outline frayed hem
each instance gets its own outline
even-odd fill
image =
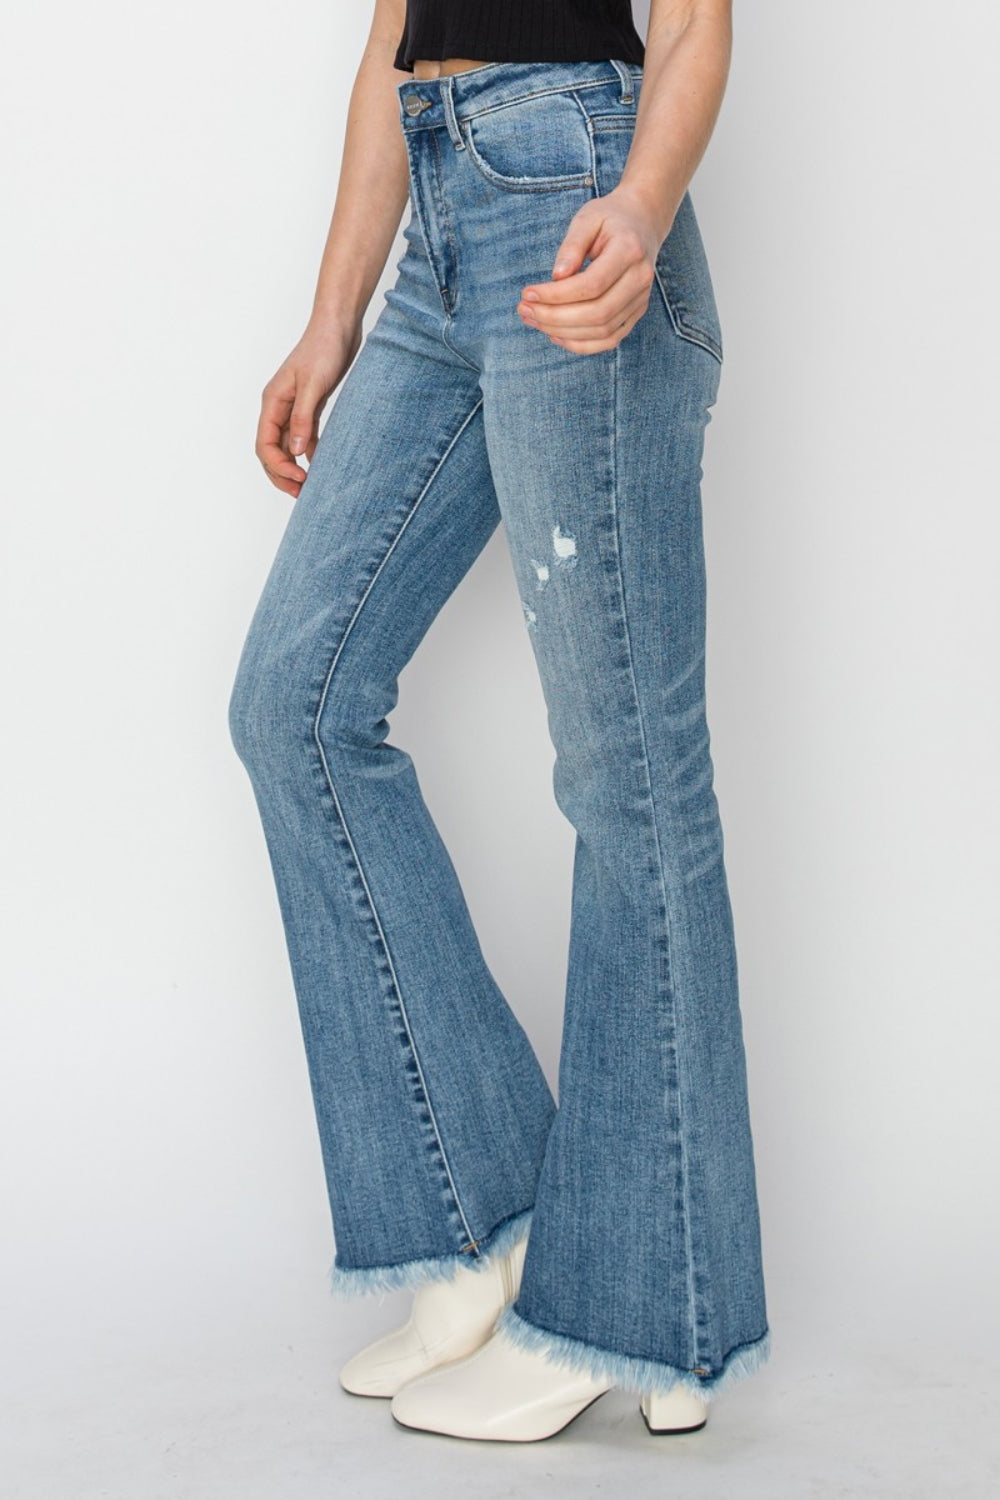
[[[457,1252],[444,1256],[413,1260],[387,1266],[364,1268],[340,1267],[335,1256],[328,1273],[329,1290],[333,1296],[350,1298],[376,1292],[415,1288],[434,1280],[451,1280],[460,1268],[481,1271],[496,1258],[507,1254],[528,1232],[534,1208],[529,1208],[504,1221],[485,1239],[477,1242],[478,1254]]]
[[[496,1329],[517,1347],[544,1354],[555,1362],[600,1379],[605,1378],[621,1389],[639,1392],[664,1392],[679,1385],[689,1392],[709,1401],[738,1381],[754,1373],[768,1360],[770,1353],[770,1331],[766,1329],[761,1338],[733,1349],[714,1376],[700,1376],[689,1370],[653,1360],[620,1355],[586,1343],[574,1337],[545,1330],[521,1317],[510,1304],[501,1312]]]

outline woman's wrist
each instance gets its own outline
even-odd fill
[[[344,234],[335,239],[332,232],[326,246],[315,290],[310,321],[319,326],[353,327],[362,319],[384,264],[384,257],[376,264],[378,253],[372,254],[371,247],[354,243],[349,254],[345,252]],[[367,264],[369,256],[373,263]]]
[[[664,3],[662,24],[654,24],[659,18],[654,10],[646,43],[643,79],[634,135],[619,185],[662,240],[668,235],[688,186],[708,144],[719,110],[727,79],[732,42],[731,0],[692,0],[689,6],[676,8],[686,16],[674,25],[668,13],[673,8]]]
[[[370,297],[364,298],[339,290],[324,297],[317,294],[309,318],[308,327],[317,333],[349,334],[362,322]]]
[[[670,200],[662,188],[654,189],[629,174],[627,167],[613,191],[621,198],[635,205],[636,210],[650,224],[657,247],[667,236],[672,226],[680,200],[675,196]]]

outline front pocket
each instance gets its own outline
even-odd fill
[[[458,124],[472,163],[491,184],[509,191],[542,192],[593,185],[594,173],[591,139],[585,114],[572,91],[538,94],[461,119]]]

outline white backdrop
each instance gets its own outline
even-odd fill
[[[249,783],[228,738],[226,704],[244,632],[292,502],[269,486],[252,452],[260,390],[305,324],[337,178],[348,97],[371,6],[177,0],[168,10],[101,1],[18,12],[0,58],[5,224],[2,240],[4,950],[2,1336],[7,1490],[23,1496],[303,1496],[357,1469],[370,1496],[464,1482],[492,1496],[542,1470],[556,1492],[596,1493],[627,1459],[651,1495],[675,1477],[690,1495],[936,1495],[986,1496],[997,1459],[981,1421],[998,1396],[997,1199],[998,589],[996,66],[1000,16],[985,0],[946,10],[928,0],[737,0],[735,59],[720,124],[691,188],[716,281],[727,356],[704,467],[710,622],[709,712],[737,930],[773,1346],[772,1365],[720,1402],[710,1446],[662,1454],[624,1398],[539,1451],[416,1440],[392,1427],[382,1403],[351,1401],[334,1384],[338,1361],[404,1312],[404,1295],[344,1304],[326,1294],[331,1235],[301,1041],[275,896]],[[554,1080],[565,971],[572,831],[551,801],[552,750],[502,531],[498,532],[405,671],[391,737],[408,748],[460,873],[489,960]]]

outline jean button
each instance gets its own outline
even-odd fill
[[[406,114],[410,116],[416,116],[428,105],[430,101],[426,101],[418,94],[414,92],[409,92],[403,96],[403,103]]]

